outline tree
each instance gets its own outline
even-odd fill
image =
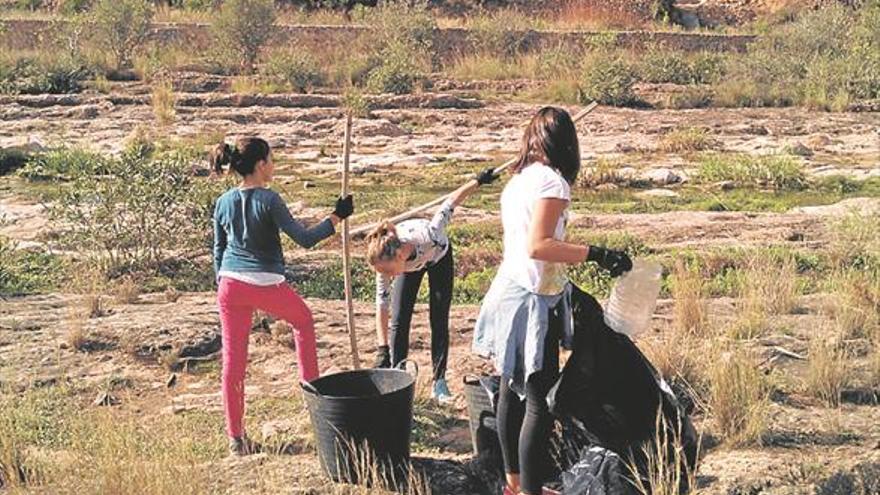
[[[222,55],[234,58],[238,64],[241,71],[245,73],[252,73],[261,50],[273,33],[274,26],[276,19],[276,12],[273,0],[226,0],[213,21],[211,30],[216,46],[222,51]]]
[[[112,53],[117,70],[131,67],[132,57],[135,50],[147,37],[154,12],[151,3],[146,0],[98,0],[91,14],[91,20],[94,24],[95,34],[99,42]]]

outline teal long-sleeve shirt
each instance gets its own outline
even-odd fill
[[[222,270],[241,272],[266,272],[284,274],[284,261],[280,237],[282,231],[302,247],[309,248],[334,234],[336,230],[329,218],[310,228],[305,227],[300,221],[292,217],[283,199],[275,192],[265,188],[242,189],[235,187],[222,194],[216,202],[214,214],[214,240],[213,253],[215,274]]]

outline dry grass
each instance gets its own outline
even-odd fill
[[[707,375],[708,364],[707,357],[713,341],[697,339],[690,335],[679,332],[673,330],[667,339],[661,340],[654,339],[650,340],[646,339],[640,342],[640,347],[658,371],[669,383],[679,385],[687,391],[699,410],[705,410],[709,379]]]
[[[283,346],[291,348],[295,347],[292,327],[285,321],[279,320],[270,325],[270,331],[273,341]]]
[[[755,359],[747,352],[741,349],[734,348],[713,358],[709,365],[709,403],[711,414],[723,440],[735,446],[761,444],[762,437],[767,427],[767,412],[769,405],[769,387]]]
[[[671,295],[675,302],[673,313],[673,319],[676,332],[699,337],[705,336],[709,331],[707,320],[708,311],[705,296],[704,277],[698,268],[688,266],[682,260],[677,260],[673,274],[673,282],[671,288]]]
[[[689,153],[711,149],[716,145],[715,141],[706,129],[690,127],[686,128],[677,129],[663,135],[658,146],[659,150],[668,153]]]
[[[90,318],[98,318],[108,314],[108,310],[103,297],[100,293],[91,293],[85,295],[82,300],[83,307],[86,315]]]
[[[174,286],[169,286],[164,292],[164,298],[167,303],[176,303],[180,298],[182,294]]]
[[[160,365],[168,371],[177,371],[181,366],[181,362],[180,349],[173,348],[161,352],[157,359]]]
[[[811,342],[806,380],[806,389],[809,394],[821,400],[830,407],[836,407],[840,405],[841,394],[844,388],[849,382],[851,374],[846,354],[836,339],[825,339],[818,337]]]
[[[88,335],[85,326],[85,319],[83,313],[74,309],[69,311],[67,329],[64,335],[64,343],[71,349],[79,351],[83,350],[88,340]]]
[[[114,288],[114,293],[115,301],[119,304],[133,304],[137,302],[141,294],[141,288],[133,277],[122,277],[117,283]]]
[[[681,440],[681,425],[669,425],[663,415],[662,410],[658,410],[655,428],[655,436],[641,448],[646,458],[646,479],[639,475],[638,467],[632,463],[628,465],[629,471],[635,481],[635,489],[642,495],[682,495],[681,486],[696,487],[696,471],[689,472],[686,461],[686,457]]]
[[[617,161],[604,158],[598,158],[595,163],[581,170],[578,176],[577,182],[580,187],[593,188],[609,185],[618,185],[627,181],[620,175],[618,171],[622,165]]]
[[[154,115],[157,123],[161,126],[167,126],[173,124],[176,118],[175,103],[175,97],[171,81],[166,79],[161,79],[153,83],[151,103]]]
[[[868,386],[875,391],[880,391],[880,347],[875,346],[869,358],[868,371]]]
[[[239,76],[234,78],[230,86],[230,90],[234,93],[241,94],[272,94],[285,92],[286,88],[282,85],[275,82],[265,80],[258,77],[246,76]]]
[[[768,253],[760,252],[755,254],[749,259],[740,288],[740,297],[739,316],[730,329],[730,336],[739,339],[750,339],[758,337],[769,331],[769,316],[791,313],[797,306],[797,299],[801,292],[796,263],[792,256],[784,256],[781,260],[777,260]]]
[[[645,17],[639,14],[638,10],[631,7],[631,2],[618,0],[607,1],[587,0],[568,0],[562,7],[555,18],[555,24],[561,27],[572,29],[602,30],[611,28],[622,29],[643,29],[648,23]]]
[[[870,272],[851,270],[843,270],[834,276],[831,283],[837,303],[833,306],[833,316],[838,330],[842,332],[844,338],[867,338],[880,343],[880,279]]]

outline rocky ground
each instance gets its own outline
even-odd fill
[[[287,335],[258,325],[252,334],[248,380],[249,432],[269,445],[283,438],[283,448],[242,459],[224,459],[219,387],[219,326],[213,293],[184,293],[175,301],[161,293],[142,295],[133,303],[104,298],[102,312],[89,319],[77,315],[94,300],[66,291],[0,300],[0,387],[16,392],[63,385],[73,390],[73,401],[86,412],[109,408],[114,417],[149,422],[191,417],[204,432],[203,442],[213,450],[203,461],[211,473],[210,493],[345,493],[321,477],[296,381],[296,360]],[[185,79],[180,80],[175,122],[166,128],[156,125],[145,89],[134,84],[117,86],[111,94],[0,97],[0,146],[36,150],[62,145],[84,146],[99,151],[118,152],[133,133],[145,131],[184,138],[260,135],[271,141],[281,166],[281,186],[305,192],[301,171],[331,181],[338,167],[343,114],[336,95],[245,97],[225,93],[221,85]],[[803,357],[814,334],[828,324],[826,296],[817,294],[801,297],[795,313],[781,316],[774,332],[744,344],[764,358],[764,369],[780,379],[767,420],[770,425],[762,447],[735,448],[712,436],[711,423],[700,414],[696,419],[707,439],[698,479],[703,494],[805,494],[827,489],[823,494],[850,493],[827,482],[880,462],[880,409],[876,405],[876,391],[857,386],[847,392],[841,408],[827,408],[798,390],[798,379],[806,372]],[[597,157],[615,161],[619,173],[677,195],[695,171],[693,156],[664,150],[664,136],[675,129],[705,128],[715,152],[760,155],[786,150],[796,155],[812,178],[841,174],[857,180],[880,177],[880,116],[876,113],[831,113],[794,109],[630,110],[601,107],[579,124],[582,153],[589,167]],[[538,105],[480,98],[474,91],[452,88],[449,93],[377,98],[370,117],[355,120],[353,165],[362,177],[431,181],[433,177],[498,162],[516,152],[523,124]],[[578,232],[627,234],[658,251],[771,245],[821,251],[831,240],[830,222],[849,211],[878,212],[878,199],[864,196],[829,205],[820,201],[777,212],[727,211],[599,213],[580,203],[571,225]],[[491,493],[484,475],[473,467],[462,388],[463,376],[488,371],[487,365],[469,352],[477,306],[454,306],[451,319],[450,385],[458,398],[453,406],[440,408],[426,400],[428,381],[423,373],[416,408],[415,465],[430,478],[435,493]],[[39,201],[17,180],[4,177],[0,193],[0,234],[21,242],[20,247],[51,245],[53,227]],[[350,367],[343,301],[310,299],[318,330],[318,347],[322,374]],[[418,306],[410,353],[423,369],[430,369],[427,307]],[[369,363],[373,346],[371,305],[359,302],[354,306],[363,364]],[[662,300],[643,345],[663,345],[672,319],[673,301]],[[711,302],[711,326],[722,327],[737,315],[736,301],[718,297]],[[497,207],[490,202],[470,206],[457,214],[470,221],[497,223]],[[854,367],[867,368],[867,342],[852,342]],[[331,244],[317,256],[336,257],[338,246]],[[86,340],[72,348],[70,336],[75,330]]]

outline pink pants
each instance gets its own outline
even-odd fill
[[[272,286],[258,286],[227,278],[221,278],[218,291],[218,300],[222,329],[222,353],[223,361],[222,386],[227,432],[230,437],[242,436],[245,403],[244,384],[248,353],[248,343],[254,309],[258,309],[284,320],[294,327],[294,337],[301,381],[311,381],[319,377],[314,326],[311,312],[301,297],[285,283]]]

